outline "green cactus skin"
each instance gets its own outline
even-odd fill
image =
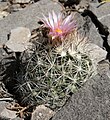
[[[86,56],[86,55],[76,51],[77,52],[73,55],[71,56],[68,51],[63,56],[59,54],[53,49],[47,49],[41,44],[40,46],[40,44],[36,46],[36,48],[28,61],[28,63],[26,67],[25,73],[23,73],[23,77],[21,78],[17,77],[19,78],[19,82],[17,86],[17,90],[20,94],[22,97],[22,102],[24,103],[33,104],[37,105],[44,104],[52,109],[58,109],[63,106],[68,99],[71,95],[73,93],[83,85],[86,81],[92,74],[93,70],[92,63],[88,56]]]

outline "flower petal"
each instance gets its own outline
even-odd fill
[[[72,18],[72,14],[71,14],[66,18],[65,18],[62,24],[64,26],[68,24],[70,21],[71,23]]]
[[[51,27],[49,22],[45,15],[43,13],[43,17],[45,17],[41,20],[45,25],[45,27]]]
[[[63,20],[62,18],[62,14],[60,12],[58,15],[58,26],[60,26]]]
[[[49,17],[48,18],[43,15],[44,16],[44,20],[43,18],[42,21],[46,27],[50,29],[49,34],[52,38],[55,37],[53,38],[57,38],[57,37],[61,39],[67,35],[71,32],[76,28],[76,25],[74,21],[73,20],[73,15],[71,14],[64,19],[63,20],[63,16],[60,12],[58,15],[54,13],[56,12],[52,11],[52,15],[51,13],[49,13]]]
[[[58,27],[58,21],[57,16],[54,11],[52,11],[53,15],[54,24],[55,26],[54,25],[55,28]]]
[[[70,32],[74,30],[76,27],[76,25],[74,21],[70,23],[69,23],[67,27],[65,27],[66,29],[65,28],[66,32]]]
[[[51,26],[51,29],[54,29],[54,24],[53,17],[49,12],[49,22]]]

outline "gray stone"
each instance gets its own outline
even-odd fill
[[[5,117],[3,118],[13,119],[17,117],[16,112],[17,111],[13,111],[9,110],[5,107],[1,113],[0,116]]]
[[[31,120],[50,120],[50,119],[55,113],[55,112],[48,108],[43,105],[39,105],[39,107],[38,105],[32,114],[32,116]]]
[[[1,113],[3,110],[3,108],[4,110],[7,104],[8,106],[8,103],[4,101],[0,102],[0,109],[1,107],[0,111],[0,115]]]
[[[107,53],[107,52],[95,44],[91,43],[85,43],[83,44],[82,42],[80,45],[79,43],[78,50],[83,53],[84,53],[89,56],[89,57],[93,62],[93,63],[97,64],[101,61],[106,59]]]
[[[17,12],[24,9],[24,8],[21,7],[20,4],[12,4],[14,5],[10,6],[10,11],[15,12]]]
[[[25,120],[22,118],[17,117],[13,119],[10,120]]]
[[[98,18],[103,24],[107,25],[108,29],[109,27],[109,33],[110,31],[110,3],[106,3],[104,4],[100,7],[97,9],[97,13],[96,13],[98,17]],[[109,46],[110,44],[110,36],[109,34],[108,40]],[[101,14],[98,14],[99,11]]]
[[[4,101],[0,101],[0,120],[11,120],[15,118],[17,120],[16,118],[17,118],[16,112],[14,111],[8,110],[6,107],[10,105],[10,103]]]
[[[14,52],[22,52],[28,49],[29,47],[29,46],[33,45],[29,42],[31,35],[31,33],[29,29],[25,27],[18,27],[16,28],[11,30],[11,33],[10,38],[6,43],[5,45],[11,50]]]
[[[99,7],[96,9],[96,14],[99,20],[102,20],[108,16],[110,16],[109,13],[110,15],[110,8],[109,10],[110,6],[110,3],[108,2],[104,4],[103,4]],[[98,4],[97,3],[97,5],[98,5]],[[99,13],[100,13],[100,14],[99,15]],[[104,21],[103,20],[103,22],[104,22]],[[108,22],[107,21],[107,23],[108,23]]]
[[[9,7],[8,2],[0,2],[0,11],[1,11],[5,10]]]
[[[90,28],[90,31],[88,37],[92,43],[93,43],[101,47],[102,49],[103,47],[103,40],[98,32],[98,31],[93,23],[92,24]]]
[[[28,3],[32,0],[12,0],[13,3],[21,3],[26,4],[24,3]]]
[[[91,18],[90,18],[87,16],[83,18],[83,21],[79,22],[83,25],[82,30],[84,34],[85,31],[85,36],[88,37],[89,41],[90,41],[95,44],[103,48],[103,39],[101,37],[101,35],[100,35],[98,30],[92,21]],[[86,10],[92,11],[95,15],[97,12],[96,13],[97,10],[97,5],[98,7],[99,3],[91,3],[91,1],[87,1],[85,0],[85,2],[83,2],[83,0],[79,3],[81,4],[78,4],[75,8],[81,13],[85,11]],[[82,18],[80,17],[76,18],[78,19]],[[85,24],[84,22],[85,20]]]
[[[61,11],[61,6],[56,3],[57,2],[53,2],[50,0],[41,0],[36,3],[31,5],[23,10],[16,13],[14,13],[8,16],[2,20],[0,22],[0,44],[5,43],[7,40],[7,33],[8,35],[12,28],[13,29],[17,27],[23,27],[23,26],[28,28],[32,31],[34,29],[38,28],[39,26],[38,22],[40,19],[41,17],[42,19],[42,12],[44,15],[48,15],[48,12],[51,12],[53,9],[56,13],[57,12]]]
[[[90,18],[88,17],[83,18],[80,14],[76,13],[75,12],[74,18],[76,22],[78,30],[79,34],[80,32],[80,37],[83,39],[85,37],[91,42],[97,45],[102,48],[103,46],[103,40],[100,35],[97,29],[93,23],[92,22]]]
[[[5,17],[9,15],[9,10],[8,12],[9,6],[7,2],[0,2],[0,20],[1,20]]]
[[[105,62],[103,62],[99,64],[98,69],[98,74],[94,76],[86,82],[86,83],[83,88],[82,88],[72,95],[72,97],[62,109],[56,113],[52,120],[109,120],[110,118],[110,80],[108,76],[107,77],[107,72],[109,69],[109,64]]]
[[[4,11],[0,11],[0,20],[4,19],[3,18],[8,16],[10,14],[8,12]]]
[[[109,28],[109,33],[110,31],[110,2],[106,2],[108,3],[103,4],[97,8],[95,8],[96,7],[100,4],[92,4],[94,7],[95,9],[94,13],[95,13],[98,18],[99,22],[100,21]],[[110,34],[108,39],[109,45],[110,43]]]

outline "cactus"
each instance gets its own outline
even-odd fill
[[[92,74],[93,69],[92,66],[92,62],[89,58],[88,56],[77,51],[72,54],[71,56],[71,53],[67,51],[62,51],[62,53],[60,54],[56,52],[55,48],[51,48],[47,49],[48,47],[42,43],[37,43],[36,49],[35,49],[30,58],[26,67],[25,73],[23,73],[22,77],[17,76],[19,83],[18,81],[17,89],[20,94],[22,97],[22,102],[24,103],[33,104],[37,105],[44,104],[54,110],[59,108],[65,104],[65,103],[71,95],[75,91],[81,87]]]

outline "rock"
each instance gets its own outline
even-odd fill
[[[16,112],[14,111],[9,110],[5,108],[4,109],[1,113],[0,115],[5,118],[12,119],[16,118],[17,116],[16,117]]]
[[[108,26],[110,29],[110,24],[109,20],[110,16],[110,11],[109,6],[110,8],[110,3],[109,2],[104,4],[103,4],[99,6],[99,4],[92,4],[92,5],[95,9],[95,11],[94,11],[97,16],[99,21],[100,21],[104,24]]]
[[[75,6],[75,9],[79,11],[77,12],[83,13],[81,12],[85,12],[83,11],[89,9],[90,5],[89,6],[90,0],[80,0],[79,4]]]
[[[13,4],[18,3],[23,4],[28,3],[32,0],[12,0],[12,3],[15,3]]]
[[[0,101],[0,120],[13,120],[11,119],[17,118],[17,116],[15,111],[8,110],[6,107],[11,104],[9,103],[4,101]]]
[[[12,4],[14,5],[10,6],[10,11],[15,12],[25,9],[23,8],[22,8],[20,4]]]
[[[110,8],[109,10],[110,6],[110,2],[108,2],[102,5],[96,9],[96,14],[99,20],[100,21],[109,28],[109,33],[110,31],[110,21],[109,23],[110,17]],[[110,44],[110,34],[108,40],[109,46]]]
[[[17,117],[13,119],[10,120],[25,120],[22,118]]]
[[[40,106],[36,107],[35,111],[32,113],[32,117],[31,120],[50,120],[50,118],[56,113],[54,112],[50,109],[46,107],[43,105],[38,105]]]
[[[0,11],[0,20],[9,15],[9,13],[5,11]]]
[[[92,24],[90,28],[90,31],[88,35],[88,39],[93,43],[97,45],[102,48],[103,48],[103,40],[100,35],[97,29],[93,23]]]
[[[88,9],[87,10],[86,4],[81,4],[80,6],[80,4],[76,6],[76,9],[78,9],[78,11],[82,13],[83,12],[84,19],[86,19],[86,24],[85,24],[88,28],[88,33],[87,33],[90,40],[94,43],[101,47],[105,47],[103,46],[104,38],[102,40],[101,35],[107,35],[108,33],[106,28],[107,27],[103,25],[107,25],[101,21],[101,24],[98,20],[97,17],[100,12],[101,11],[98,11],[98,8],[101,8],[97,6],[101,6],[100,5],[99,3],[90,3],[90,5]],[[91,19],[89,21],[88,17],[88,15]],[[84,7],[81,6],[84,5]],[[106,7],[109,8],[109,7],[110,6]],[[94,15],[95,13],[96,15],[96,16]],[[110,21],[106,22],[109,23],[109,22]],[[80,10],[81,8],[81,12]],[[102,10],[104,10],[103,8]],[[98,12],[97,14],[97,10]]]
[[[84,53],[89,56],[89,57],[93,62],[93,63],[97,64],[101,61],[106,59],[107,53],[107,52],[98,46],[92,43],[84,43],[86,44],[80,43],[82,44],[78,46],[78,50],[82,52],[83,53]]]
[[[107,60],[108,58],[110,61],[110,21],[109,23],[110,16],[109,12],[110,14],[110,8],[109,10],[110,5],[109,1],[108,3],[104,3],[99,5],[100,4],[92,4],[92,7],[93,5],[95,9],[93,11],[95,10],[95,13],[99,21],[103,24],[103,29],[102,26],[99,26],[99,29],[101,34],[99,35],[102,35],[103,41],[103,46],[106,50],[108,52],[107,56]]]
[[[82,38],[82,39],[86,37],[89,41],[90,42],[95,44],[102,48],[103,48],[103,40],[100,35],[97,29],[93,23],[92,22],[90,18],[89,17],[85,17],[83,18],[80,14],[76,13],[75,12],[74,18],[76,22],[78,29],[79,34],[80,32],[80,38]]]
[[[4,101],[0,102],[0,115],[3,110],[3,108],[4,110],[7,104],[8,106],[8,103]]]
[[[31,46],[33,45],[29,42],[31,35],[31,33],[29,29],[24,27],[18,27],[18,28],[11,30],[11,33],[9,41],[7,41],[5,45],[14,52],[22,52],[26,50]]]
[[[110,80],[108,76],[107,77],[107,72],[109,69],[109,64],[103,61],[103,62],[100,63],[98,67],[98,74],[97,74],[91,78],[87,81],[83,88],[82,88],[72,95],[72,97],[61,110],[56,113],[52,120],[109,120],[110,118],[110,84]]]
[[[41,17],[42,19],[42,12],[44,15],[48,15],[48,11],[49,13],[51,9],[51,11],[54,10],[56,12],[62,11],[60,10],[62,9],[60,5],[55,2],[54,2],[50,0],[41,0],[37,2],[38,3],[33,4],[26,8],[25,8],[21,11],[15,13],[8,16],[2,20],[0,22],[0,28],[3,28],[1,29],[0,30],[0,44],[5,43],[7,40],[7,33],[8,35],[10,31],[15,28],[23,26],[22,27],[24,26],[28,28],[32,31],[34,29],[38,28],[39,26],[38,22],[40,19]]]
[[[0,11],[2,11],[8,9],[8,6],[9,8],[8,2],[0,2]]]

